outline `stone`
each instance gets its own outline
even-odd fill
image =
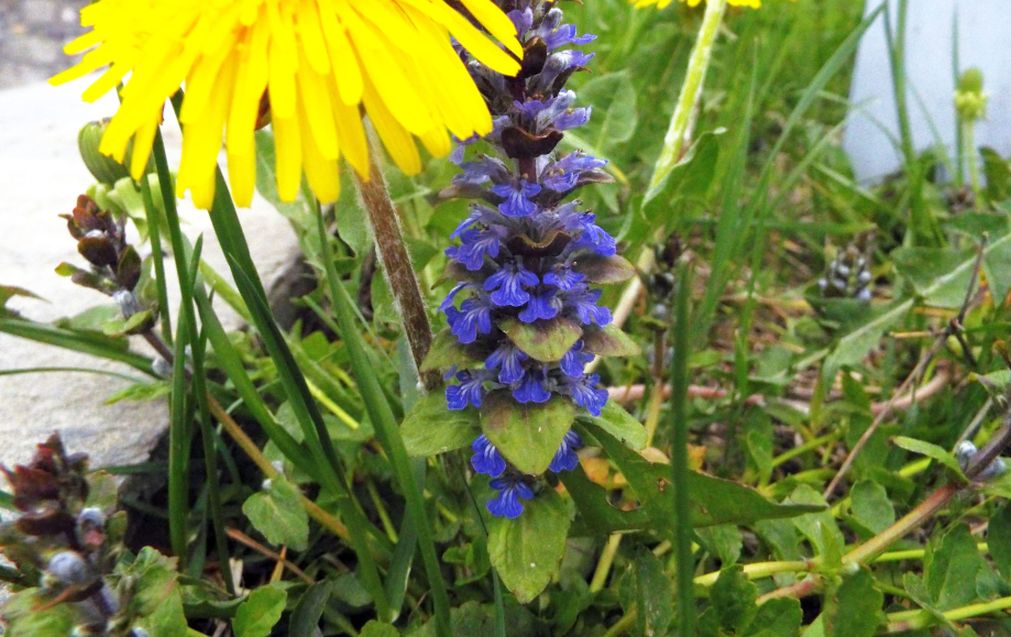
[[[76,314],[92,306],[110,303],[110,299],[55,274],[53,268],[62,261],[84,265],[59,213],[70,212],[78,195],[94,182],[77,155],[77,131],[84,122],[113,114],[117,102],[111,95],[93,104],[83,104],[79,96],[87,81],[61,87],[38,84],[0,91],[0,112],[5,114],[0,133],[0,200],[3,210],[0,232],[0,285],[15,285],[33,291],[46,300],[15,298],[7,305],[30,319],[48,321]],[[166,401],[142,402],[123,401],[107,407],[103,402],[129,384],[120,378],[84,372],[44,372],[0,376],[0,464],[28,461],[36,444],[58,429],[70,450],[90,453],[93,467],[143,462],[168,425]],[[254,259],[268,288],[298,257],[298,242],[288,222],[263,200],[257,199],[249,210],[239,211]],[[68,351],[0,334],[0,370],[35,367],[80,368],[140,376],[137,371]],[[203,233],[205,259],[221,274],[228,276],[227,264],[216,242],[208,215],[185,201],[180,202],[180,214],[191,241]],[[178,156],[181,135],[167,126],[166,141],[173,166]],[[243,325],[236,314],[219,302],[217,308],[228,330]],[[173,291],[170,302],[174,318],[179,296]],[[151,356],[148,346],[140,341],[134,348]],[[174,265],[166,260],[170,280],[174,279]]]
[[[910,3],[907,17],[906,44],[907,101],[913,138],[918,152],[940,142],[954,157],[956,122],[953,103],[955,76],[969,67],[980,67],[984,76],[984,91],[990,95],[986,118],[976,125],[976,146],[991,146],[1004,156],[1011,154],[1011,59],[1003,48],[1011,28],[1011,15],[1004,0],[975,0],[968,2],[953,0],[934,0],[929,3]],[[899,139],[898,124],[883,16],[879,16],[866,33],[859,47],[850,93],[851,111],[842,143],[852,162],[858,182],[875,182],[900,168],[900,153],[889,138]],[[957,13],[959,69],[952,69],[953,36]],[[898,0],[889,0],[893,29],[898,15]],[[879,3],[868,2],[864,11],[868,14],[877,8]]]

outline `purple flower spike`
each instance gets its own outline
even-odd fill
[[[462,410],[471,405],[480,408],[484,392],[483,384],[484,378],[484,373],[473,373],[463,370],[455,375],[460,384],[448,385],[445,390],[448,409],[453,410]]]
[[[534,403],[538,404],[547,402],[551,397],[551,392],[547,390],[545,385],[546,381],[544,372],[540,370],[534,370],[532,369],[527,371],[518,387],[513,390],[512,394],[515,400],[521,404]]]
[[[562,387],[563,391],[569,394],[577,405],[584,408],[594,416],[599,416],[608,399],[608,392],[598,386],[599,380],[599,375],[594,374],[587,376],[583,376],[577,379],[567,378]]]
[[[559,313],[561,308],[561,304],[554,291],[547,291],[535,295],[531,295],[530,299],[526,307],[518,316],[520,320],[525,323],[532,323],[539,320],[548,320],[556,317]]]
[[[524,507],[521,501],[533,498],[533,491],[521,476],[511,477],[507,476],[495,479],[490,482],[491,487],[499,491],[498,495],[487,503],[487,509],[493,515],[510,519],[516,519],[522,514]]]
[[[539,207],[530,199],[541,191],[541,186],[535,183],[531,183],[521,179],[517,184],[501,184],[494,186],[490,189],[492,193],[504,199],[498,206],[499,211],[507,217],[516,218],[527,217],[535,213]]]
[[[485,291],[491,292],[490,299],[497,307],[520,307],[527,303],[531,297],[525,288],[536,286],[538,282],[537,275],[524,269],[522,265],[505,264],[501,269],[485,280],[484,287]]]
[[[527,360],[528,356],[511,343],[507,341],[501,345],[486,359],[485,368],[490,370],[499,369],[498,380],[501,384],[509,385],[518,382],[522,379],[524,373],[523,362]]]
[[[493,478],[499,477],[506,469],[506,462],[494,445],[489,441],[485,435],[481,434],[475,440],[472,444],[472,449],[474,453],[471,459],[471,465],[476,472],[487,475]]]

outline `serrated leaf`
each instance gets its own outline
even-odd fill
[[[886,490],[882,485],[871,480],[862,480],[854,485],[851,491],[851,507],[854,520],[872,534],[878,533],[891,525],[895,520],[895,512]]]
[[[808,541],[825,563],[835,565],[839,562],[845,543],[845,539],[836,522],[834,515],[828,510],[823,507],[820,511],[816,511],[792,518],[792,523]],[[818,506],[827,504],[822,495],[807,484],[801,484],[794,489],[787,501],[794,504]]]
[[[952,453],[937,445],[924,441],[902,436],[895,436],[892,441],[899,447],[907,450],[936,460],[952,471],[958,476],[965,480],[965,476],[961,467]]]
[[[721,565],[726,567],[735,564],[739,559],[743,545],[743,535],[736,525],[728,524],[720,524],[711,526],[698,528],[696,534],[699,540],[706,549],[720,559]]]
[[[735,632],[748,623],[755,610],[757,595],[757,587],[744,574],[740,565],[722,569],[710,592],[710,601],[722,628]]]
[[[440,371],[447,369],[455,365],[462,366],[466,363],[476,362],[480,359],[472,354],[470,349],[460,343],[456,336],[446,329],[436,334],[421,366],[420,372]]]
[[[785,504],[781,505],[767,500],[756,491],[740,484],[695,472],[689,472],[688,490],[693,526],[698,527],[727,523],[748,524],[764,519],[788,517],[825,510],[823,506]],[[599,426],[587,425],[594,437],[599,441],[610,458],[626,478],[654,524],[660,529],[670,529],[674,521],[673,496],[675,485],[671,484],[671,465],[652,463],[622,444]]]
[[[571,264],[574,270],[584,275],[589,282],[600,284],[611,284],[623,282],[636,275],[636,270],[633,264],[620,255],[604,256],[593,254],[579,257]]]
[[[641,450],[646,446],[647,438],[647,433],[641,422],[613,400],[609,400],[602,409],[600,416],[593,416],[589,414],[580,414],[579,419],[597,426],[603,429],[629,447],[635,450]]]
[[[640,349],[633,339],[612,323],[600,329],[586,330],[582,336],[586,350],[600,356],[621,357],[634,356],[640,354]]]
[[[502,329],[513,343],[522,351],[537,361],[546,362],[558,361],[567,353],[581,336],[583,330],[574,321],[564,318],[557,318],[548,320],[537,321],[533,323],[526,323],[516,320],[509,320],[503,323]]]
[[[741,632],[742,637],[793,637],[799,633],[803,616],[799,600],[791,598],[779,598],[769,600],[760,606],[745,630]]]
[[[862,568],[854,574],[845,576],[842,582],[830,597],[824,616],[825,634],[834,637],[871,637],[875,635],[883,617],[882,611],[883,595],[876,587],[873,576]]]
[[[444,395],[440,392],[433,392],[422,397],[414,405],[403,421],[400,432],[409,455],[413,457],[425,457],[461,448],[471,444],[481,431],[479,410],[469,408],[462,410],[449,410]]]
[[[924,583],[937,609],[943,611],[970,603],[977,598],[977,578],[980,572],[987,567],[977,548],[976,543],[965,525],[959,524],[954,527],[938,542],[932,544],[928,549],[924,562]]]
[[[566,539],[571,519],[569,510],[564,500],[553,490],[547,489],[531,500],[524,502],[524,512],[516,519],[493,517],[488,524],[488,550],[490,560],[506,586],[516,597],[519,602],[524,604],[530,602],[542,592],[557,572],[565,551]]]
[[[271,480],[265,489],[250,496],[242,505],[242,510],[252,524],[272,545],[288,545],[295,550],[305,550],[308,539],[308,516],[300,502],[298,489],[282,478],[278,477]]]
[[[267,585],[258,587],[252,591],[244,602],[239,606],[231,623],[235,637],[268,637],[272,629],[280,619],[287,599],[287,592],[279,587]]]
[[[516,403],[508,393],[498,392],[486,397],[481,409],[481,426],[484,433],[506,459],[522,472],[529,474],[539,474],[545,471],[562,443],[565,433],[569,431],[575,416],[575,408],[570,400],[557,396],[542,405],[521,405]]]
[[[635,622],[637,635],[666,635],[674,613],[673,601],[674,597],[673,586],[664,571],[662,563],[648,550],[638,550],[620,582],[620,598],[623,607],[628,613],[632,608],[636,609]]]

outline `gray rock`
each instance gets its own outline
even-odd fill
[[[71,86],[56,88],[41,84],[0,91],[0,112],[5,113],[0,133],[0,173],[3,177],[0,224],[0,284],[27,288],[46,300],[14,299],[8,305],[30,319],[47,321],[76,314],[110,299],[55,274],[53,268],[62,261],[84,265],[58,214],[72,210],[76,197],[94,182],[79,159],[76,147],[77,132],[82,123],[113,113],[115,98],[104,99],[95,104],[83,104],[79,97],[83,82]],[[94,467],[143,461],[167,426],[167,409],[164,402],[122,402],[109,406],[103,404],[109,396],[129,385],[126,381],[103,374],[58,372],[0,376],[0,463],[9,464],[29,459],[35,444],[59,429],[69,450],[90,453]],[[254,258],[268,287],[284,268],[297,259],[297,242],[288,222],[263,201],[258,199],[250,210],[240,212]],[[75,367],[137,375],[136,371],[79,354],[0,334],[0,370],[34,367]],[[191,239],[204,234],[204,257],[218,272],[227,275],[228,267],[214,238],[208,214],[181,201],[180,213]],[[172,163],[178,154],[180,135],[170,129],[165,133]],[[238,328],[242,321],[220,303],[218,308],[227,328]],[[142,341],[134,348],[152,354]],[[173,316],[179,305],[173,292]],[[172,262],[166,262],[168,272],[174,273]]]

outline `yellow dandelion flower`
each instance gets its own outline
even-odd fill
[[[369,173],[369,151],[361,115],[366,113],[395,163],[408,174],[421,170],[416,137],[432,155],[445,155],[451,148],[449,133],[461,139],[490,132],[492,124],[486,105],[451,42],[451,37],[487,66],[508,76],[517,73],[522,52],[511,20],[490,0],[461,0],[468,17],[444,0],[99,0],[81,10],[81,24],[92,29],[64,47],[68,55],[87,51],[80,63],[50,79],[55,85],[106,69],[82,94],[92,102],[124,81],[121,104],[101,142],[99,151],[122,161],[130,140],[134,140],[130,172],[138,178],[145,168],[166,99],[185,84],[185,96],[180,115],[183,131],[183,149],[177,177],[177,195],[190,191],[196,206],[209,208],[213,199],[216,160],[223,145],[226,151],[230,184],[237,204],[248,207],[254,190],[256,164],[254,134],[262,97],[267,96],[275,139],[278,192],[288,202],[297,196],[303,172],[312,191],[325,203],[339,196],[338,160],[343,157],[365,179]]]
[[[655,5],[661,10],[671,4],[673,0],[628,0],[638,8]],[[760,8],[761,4],[761,0],[728,0],[729,5],[734,6],[756,8]],[[701,2],[701,0],[678,0],[686,4],[690,7],[697,7]]]

